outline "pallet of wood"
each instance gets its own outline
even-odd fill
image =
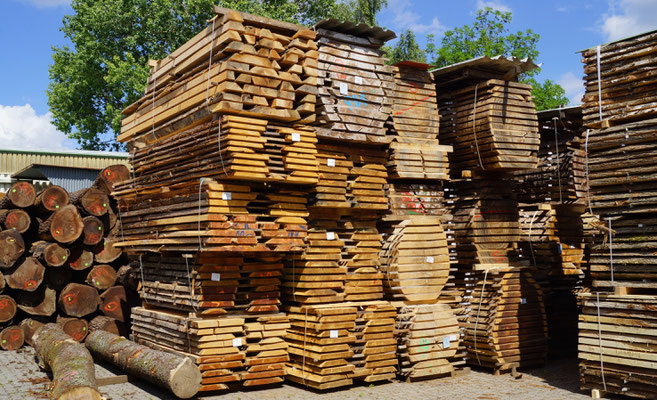
[[[657,299],[654,295],[625,295],[621,296],[600,293],[582,295],[584,306],[579,318],[579,364],[581,388],[645,399],[655,398],[657,394],[655,358],[656,357],[655,318],[654,305]]]
[[[390,138],[386,136],[385,124],[391,113],[392,100],[388,95],[388,90],[393,88],[392,67],[385,64],[381,48],[386,41],[395,37],[394,33],[375,27],[371,28],[346,22],[337,24],[335,20],[318,22],[314,27],[317,33],[318,59],[318,94],[316,106],[317,137],[373,144],[389,143]]]
[[[358,306],[354,332],[356,339],[352,347],[355,355],[348,361],[356,367],[351,378],[367,382],[392,381],[396,376],[398,362],[397,360],[395,331],[396,333],[395,320],[398,311],[389,301],[372,301],[351,303]]]
[[[446,210],[444,205],[445,199],[444,185],[440,182],[396,181],[390,181],[385,187],[389,205],[389,213],[385,218],[391,218],[395,216],[401,217],[419,215],[433,215],[442,216],[446,214]]]

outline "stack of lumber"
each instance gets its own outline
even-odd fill
[[[474,276],[471,311],[465,338],[468,345],[468,362],[472,365],[490,368],[498,372],[506,371],[515,367],[524,367],[540,365],[544,363],[547,352],[547,325],[541,290],[528,271],[521,268],[505,268],[477,272]]]
[[[289,319],[284,312],[272,315],[250,316],[245,317],[246,352],[246,358],[244,362],[245,371],[240,374],[244,387],[282,383],[285,375],[285,364],[289,359],[285,338],[287,330],[291,327]]]
[[[444,203],[444,199],[445,195],[442,183],[438,182],[426,182],[418,183],[414,182],[390,181],[385,187],[389,205],[389,213],[386,217],[398,216],[429,215],[441,216],[446,214]]]
[[[352,347],[355,355],[348,361],[356,367],[351,377],[368,382],[374,382],[395,379],[397,370],[397,360],[395,330],[395,319],[397,315],[396,307],[386,301],[365,302],[349,303],[358,305],[354,332],[356,339]]]
[[[645,399],[651,399],[657,397],[657,388],[655,377],[657,373],[654,360],[656,356],[655,346],[656,342],[655,333],[656,319],[654,304],[657,300],[654,295],[635,295],[583,294],[584,308],[579,320],[579,336],[580,380],[582,389],[595,389],[604,392]]]
[[[386,41],[395,37],[394,33],[376,28],[367,27],[363,24],[356,26],[349,22],[341,23],[334,20],[324,20],[315,25],[317,36],[319,75],[318,81],[319,93],[316,106],[317,118],[317,137],[357,142],[379,144],[389,143],[390,138],[386,136],[385,124],[391,113],[392,100],[387,91],[392,88],[392,67],[384,64],[381,48]]]
[[[123,287],[134,271],[121,251],[114,246],[118,229],[115,200],[110,196],[113,185],[130,174],[125,165],[114,165],[102,170],[92,187],[69,193],[60,186],[49,186],[38,192],[30,182],[15,182],[0,202],[0,290],[3,294],[0,300],[0,348],[7,350],[21,347],[26,337],[18,326],[21,321],[29,319],[38,323],[57,322],[65,332],[78,341],[83,341],[89,330],[90,321],[97,317],[104,321],[111,319],[116,330],[126,331],[122,323],[130,321],[128,301],[133,301],[133,286]]]
[[[655,59],[653,50],[657,39],[657,32],[651,31],[640,35],[595,47],[582,51],[582,61],[584,65],[585,94],[582,100],[583,121],[586,125],[595,126],[614,126],[638,119],[655,118],[657,108],[657,99],[654,94],[657,87],[657,80],[654,74],[657,63]]]
[[[440,90],[438,105],[441,117],[439,139],[441,143],[453,146],[454,150],[450,155],[450,170],[456,171],[469,170],[504,170],[508,171],[535,168],[538,162],[539,140],[538,126],[536,112],[531,93],[531,85],[521,83],[492,79],[482,82]]]
[[[580,106],[572,108],[542,111],[538,112],[540,139],[540,147],[538,155],[539,162],[537,168],[516,172],[516,176],[519,180],[518,189],[518,201],[528,203],[575,204],[583,204],[586,200],[586,172],[583,130]]]
[[[408,381],[451,374],[454,370],[454,365],[448,360],[456,355],[461,336],[459,324],[450,306],[445,304],[420,304],[416,305],[404,305],[400,306],[397,318],[397,338],[398,354],[400,362],[400,375]]]
[[[357,307],[347,303],[342,304],[324,305],[287,306],[286,311],[290,319],[291,328],[288,330],[286,338],[290,359],[286,366],[287,379],[318,390],[324,390],[351,385],[353,381],[352,377],[356,370],[356,365],[348,361],[356,354],[352,348],[357,339],[355,334],[357,314]]]
[[[393,65],[394,81],[394,87],[389,92],[389,96],[392,100],[392,116],[388,126],[388,135],[393,137],[389,149],[390,154],[387,165],[391,178],[414,179],[447,179],[449,168],[447,154],[452,148],[448,146],[440,146],[438,141],[439,119],[436,100],[436,89],[431,75],[427,70],[429,65],[407,61]]]

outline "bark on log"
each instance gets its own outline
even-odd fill
[[[104,264],[100,264],[93,267],[90,271],[87,276],[86,282],[90,285],[94,287],[99,291],[103,291],[115,285],[117,277],[116,272],[112,266]]]
[[[58,305],[61,311],[67,315],[73,317],[83,317],[93,313],[98,309],[99,299],[98,291],[94,288],[90,286],[74,283],[70,283],[62,290],[59,296]]]
[[[127,330],[124,323],[113,318],[108,316],[97,316],[89,322],[88,327],[89,334],[97,330],[101,330],[105,331],[121,336],[127,336]]]
[[[94,356],[114,364],[127,373],[148,381],[169,390],[178,397],[183,399],[190,398],[196,394],[201,386],[201,374],[198,368],[191,359],[172,354],[151,349],[145,346],[137,344],[117,335],[101,330],[96,330],[88,336],[85,343],[87,347]]]
[[[123,286],[127,289],[133,291],[137,291],[139,280],[138,270],[130,265],[123,265],[117,272],[117,283]]]
[[[5,280],[8,286],[13,289],[18,289],[30,292],[35,291],[40,286],[44,279],[45,267],[36,259],[32,257],[27,257],[9,274],[5,275]]]
[[[82,343],[86,337],[88,333],[88,325],[87,321],[82,319],[76,318],[67,318],[58,316],[57,320],[57,324],[61,327],[64,332],[73,338],[76,342]]]
[[[26,344],[33,346],[33,335],[40,327],[44,325],[44,323],[31,318],[27,318],[20,322],[19,326],[23,333],[24,339]]]
[[[78,343],[65,333],[57,324],[49,323],[39,328],[33,336],[34,346],[43,366],[51,370],[53,375],[53,381],[51,386],[50,397],[56,400],[100,400],[101,396],[97,389],[94,361],[89,352],[83,344]]]
[[[7,229],[14,229],[20,233],[25,233],[29,228],[31,224],[31,219],[29,214],[25,210],[21,209],[10,209],[8,210],[0,210],[0,224]]]
[[[16,325],[12,325],[4,329],[0,333],[0,347],[4,350],[16,350],[22,347],[25,342],[24,339],[24,335],[22,329]]]
[[[16,313],[17,307],[16,303],[12,297],[5,295],[0,295],[0,323],[4,324],[12,320]]]
[[[81,216],[75,206],[69,204],[56,211],[45,220],[40,221],[38,230],[39,236],[42,240],[53,241],[53,240],[63,244],[69,244],[75,241],[81,236],[84,227]]]
[[[33,243],[30,250],[32,257],[36,258],[51,267],[59,267],[63,265],[69,260],[70,252],[67,248],[63,247],[57,243],[42,241],[38,241]]]
[[[38,193],[35,200],[35,205],[39,213],[44,214],[54,212],[65,206],[69,203],[69,194],[64,188],[55,185],[51,185]]]
[[[25,208],[33,205],[36,197],[36,192],[32,184],[24,181],[16,182],[0,200],[0,208],[4,209],[17,207],[20,208]]]
[[[104,238],[98,245],[94,247],[94,258],[97,263],[108,264],[118,259],[122,254],[122,250],[119,248],[114,246],[115,240],[108,238]]]
[[[104,191],[108,195],[113,192],[114,184],[121,182],[125,180],[129,179],[130,174],[129,170],[126,166],[121,164],[109,166],[102,170],[96,179],[93,186],[99,189]]]
[[[55,290],[59,290],[63,289],[66,285],[72,281],[72,270],[69,268],[46,268],[45,277],[45,281],[48,286],[49,287]]]
[[[87,213],[94,216],[99,217],[107,213],[107,209],[110,207],[108,195],[101,190],[93,187],[91,188],[83,189],[70,194],[70,202],[80,207]]]
[[[130,311],[128,306],[126,292],[124,286],[115,286],[108,289],[100,295],[100,309],[103,314],[125,323],[129,319]]]
[[[84,225],[82,237],[82,241],[84,245],[92,246],[97,244],[103,239],[104,233],[104,225],[101,220],[96,217],[92,216],[88,216],[83,219],[83,225]]]
[[[94,254],[90,251],[82,247],[77,247],[72,249],[69,258],[69,265],[71,269],[78,271],[86,269],[92,266],[94,259]]]
[[[16,298],[16,302],[19,309],[33,316],[42,316],[47,317],[53,315],[56,310],[56,291],[44,285],[35,292],[19,292]]]
[[[3,231],[0,231],[0,268],[5,269],[12,267],[23,254],[25,250],[25,244],[20,233],[14,230],[7,230]]]
[[[4,291],[6,283],[4,276],[0,271],[0,293],[2,293]]]

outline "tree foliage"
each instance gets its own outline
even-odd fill
[[[569,102],[565,91],[561,86],[549,79],[546,79],[543,83],[537,82],[534,78],[529,78],[524,81],[533,85],[533,89],[532,93],[534,97],[534,102],[538,111],[552,109],[567,105]]]
[[[53,122],[58,129],[77,140],[82,149],[117,150],[122,147],[115,140],[115,136],[120,130],[122,109],[139,98],[143,94],[149,70],[147,63],[149,59],[161,59],[184,43],[208,25],[207,20],[213,16],[212,7],[217,5],[291,22],[307,24],[341,13],[347,18],[354,14],[348,7],[336,0],[169,0],[73,0],[71,4],[74,14],[65,16],[61,30],[71,42],[71,46],[55,47],[49,74],[48,103],[53,116]]]
[[[394,47],[384,47],[384,52],[389,64],[394,64],[401,61],[407,61],[426,62],[426,56],[424,51],[420,47],[416,40],[414,33],[410,30],[405,30],[400,36]]]
[[[363,22],[371,26],[376,26],[376,14],[382,9],[387,6],[388,2],[387,0],[354,0],[352,4],[354,5],[354,18],[356,22]]]

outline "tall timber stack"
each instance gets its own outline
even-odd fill
[[[451,179],[449,186],[453,201],[452,211],[457,263],[456,281],[470,310],[465,328],[465,343],[467,348],[468,363],[475,366],[487,367],[499,372],[543,363],[547,352],[547,330],[542,291],[527,268],[528,262],[521,259],[518,249],[520,234],[518,203],[514,192],[516,171],[536,167],[538,162],[539,142],[538,120],[531,96],[531,86],[517,82],[517,75],[537,67],[529,60],[482,57],[432,71],[437,86],[440,117],[440,143],[454,146],[454,151],[449,154]]]
[[[285,256],[305,249],[309,213],[307,208],[309,187],[318,181],[317,141],[314,127],[318,72],[318,53],[313,29],[216,7],[208,27],[164,59],[152,62],[145,96],[125,110],[120,139],[130,148],[134,176],[114,188],[120,205],[121,242],[116,245],[137,256],[142,272],[141,292],[142,306],[134,309],[133,339],[146,345],[174,351],[192,358],[202,370],[202,391],[225,390],[231,385],[248,387],[283,382],[289,355],[284,337],[292,324],[281,308],[281,290]]]
[[[588,147],[588,174],[590,190],[590,206],[607,230],[607,234],[594,244],[591,260],[591,271],[595,293],[584,298],[585,306],[580,316],[579,355],[582,388],[603,391],[641,398],[655,398],[657,393],[655,357],[654,305],[657,301],[657,261],[655,257],[657,222],[656,179],[657,157],[657,128],[655,91],[657,87],[657,59],[653,53],[657,43],[657,30],[644,34],[584,50],[583,57],[586,90],[583,100],[583,116]],[[613,294],[602,291],[614,290]]]

